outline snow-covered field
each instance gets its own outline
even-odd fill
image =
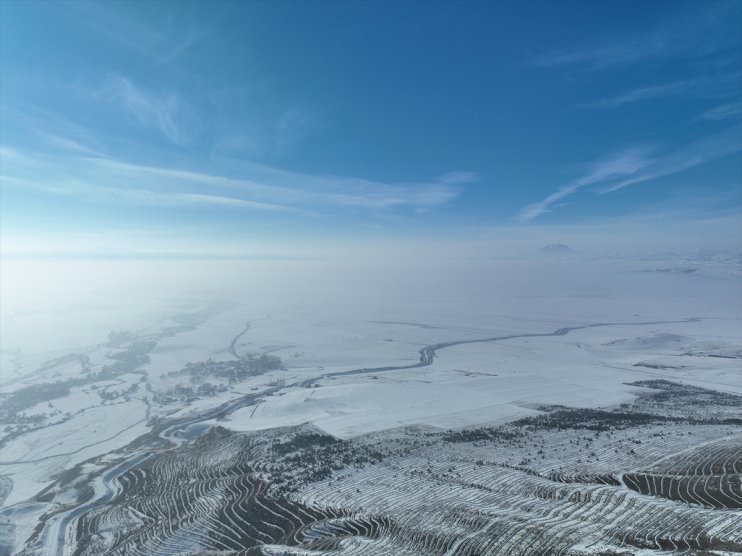
[[[221,261],[184,279],[184,262],[156,268],[131,266],[149,263],[112,263],[93,279],[86,268],[20,263],[3,269],[0,351],[0,393],[13,414],[5,414],[0,447],[0,474],[12,488],[2,496],[0,514],[15,523],[11,538],[0,537],[0,545],[19,548],[49,505],[32,498],[75,466],[115,452],[174,419],[198,420],[238,432],[311,424],[336,437],[349,439],[397,428],[421,425],[438,430],[501,424],[542,413],[542,406],[557,405],[581,408],[613,407],[630,402],[645,389],[626,383],[659,379],[742,395],[742,299],[736,265],[720,272],[656,272],[657,261],[646,263],[497,261],[442,274],[438,267],[407,265],[384,274],[313,267],[297,272],[299,263],[231,263],[228,273]],[[236,359],[267,354],[279,358],[282,366],[247,372],[237,380],[224,373]],[[474,341],[439,347],[429,365],[415,367],[425,346]],[[191,372],[189,366],[200,362],[207,371]],[[577,327],[561,335],[550,335],[564,327]],[[75,281],[77,270],[86,277]]]
[[[312,422],[329,433],[343,438],[406,425],[421,424],[447,428],[502,422],[531,414],[538,405],[556,404],[577,407],[611,406],[631,399],[637,388],[625,384],[639,380],[666,379],[742,394],[739,359],[715,358],[684,354],[704,347],[705,336],[713,336],[719,345],[734,346],[737,323],[730,321],[699,321],[701,322],[639,326],[612,326],[574,331],[565,336],[541,338],[519,338],[497,342],[457,345],[441,351],[429,367],[317,379],[313,388],[287,388],[279,395],[268,397],[256,408],[249,407],[238,410],[222,425],[234,430],[256,430]],[[399,327],[394,336],[405,338],[394,343],[407,344],[407,354],[396,361],[402,364],[414,362],[418,356],[416,349],[423,345],[405,337],[405,328]],[[660,358],[672,358],[674,368],[657,368],[642,364]],[[436,340],[460,338],[466,331],[449,330],[438,334]],[[678,339],[677,343],[668,346],[663,340],[665,334]],[[527,331],[549,331],[542,325]],[[394,363],[383,357],[379,366]],[[493,330],[499,334],[512,332],[502,328]],[[357,365],[369,364],[357,356]],[[635,338],[643,339],[638,347]]]

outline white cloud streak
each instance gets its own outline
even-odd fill
[[[159,66],[172,63],[206,36],[208,32],[204,27],[190,24],[188,16],[183,17],[182,7],[175,8],[181,13],[169,14],[172,16],[167,22],[163,21],[157,25],[136,16],[136,11],[129,9],[123,4],[100,2],[57,2],[56,7],[60,15],[73,19],[76,24],[81,24],[116,45],[145,58],[155,65]],[[177,18],[178,24],[172,23]]]
[[[581,106],[599,108],[614,108],[647,100],[662,98],[684,98],[721,99],[738,97],[740,93],[740,82],[742,82],[742,73],[738,71],[726,71],[713,75],[703,75],[690,78],[685,80],[659,84],[648,85],[635,88],[615,96],[596,100],[582,104]]]
[[[603,159],[593,164],[590,171],[580,178],[561,187],[541,201],[524,207],[517,216],[517,220],[522,223],[528,223],[540,216],[551,211],[556,203],[587,187],[600,187],[599,193],[603,194],[619,190],[630,185],[636,184],[671,175],[701,164],[742,150],[742,127],[736,126],[721,132],[708,136],[665,155],[651,157],[651,148],[634,148]]]
[[[654,159],[651,164],[645,166],[628,178],[607,186],[600,193],[613,192],[633,184],[639,183],[680,172],[687,169],[701,164],[742,150],[742,127],[736,126],[730,129],[704,138],[665,156]]]
[[[707,111],[701,115],[701,119],[714,120],[723,120],[737,118],[742,114],[742,103],[736,102],[738,103],[731,103],[717,106]]]
[[[528,223],[543,214],[551,212],[551,207],[556,203],[585,187],[600,183],[610,179],[634,174],[639,170],[649,165],[651,161],[648,156],[651,150],[647,147],[636,147],[607,157],[591,165],[591,170],[584,176],[562,187],[539,202],[526,206],[517,217],[521,223]]]
[[[684,82],[674,82],[666,84],[649,86],[637,88],[626,92],[620,95],[587,103],[586,106],[597,107],[611,108],[633,103],[649,99],[671,96],[676,96],[688,90],[688,84]]]
[[[4,185],[36,188],[48,193],[78,196],[102,202],[155,206],[186,206],[209,205],[255,210],[279,211],[315,215],[328,210],[362,211],[383,213],[405,208],[411,210],[428,209],[448,203],[460,194],[462,185],[477,179],[473,173],[453,172],[426,183],[387,183],[340,176],[314,176],[261,165],[248,165],[242,174],[250,174],[251,178],[237,177],[179,169],[140,165],[102,156],[70,156],[68,145],[62,139],[55,144],[64,150],[64,154],[38,154],[2,147]]]
[[[583,66],[593,69],[600,69],[633,62],[655,55],[663,51],[664,45],[654,37],[647,36],[632,39],[628,41],[600,47],[558,51],[545,54],[538,58],[538,64],[544,66]]]
[[[690,60],[739,48],[739,23],[741,12],[739,2],[707,2],[696,4],[684,10],[678,10],[675,17],[659,26],[627,38],[621,37],[611,42],[603,39],[596,44],[587,44],[582,47],[558,50],[546,53],[537,59],[538,65],[549,67],[578,67],[589,70],[604,70],[647,61],[658,61],[682,58]]]
[[[52,183],[48,183],[38,180],[2,174],[0,178],[4,187],[10,186],[28,188],[53,194],[68,196],[104,204],[124,204],[157,207],[185,207],[214,206],[266,211],[287,212],[315,216],[319,215],[314,212],[291,206],[254,201],[230,196],[183,192],[160,192],[139,188],[120,188],[95,185],[88,181],[71,178],[59,178]]]
[[[180,96],[173,94],[157,94],[138,86],[128,79],[118,76],[110,80],[104,91],[113,100],[120,103],[143,126],[157,129],[170,141],[179,146],[184,146],[191,142],[198,134],[198,125],[193,111],[189,109],[185,102]]]
[[[316,214],[310,211],[288,206],[254,201],[238,198],[225,196],[195,193],[183,193],[177,192],[163,193],[142,189],[84,188],[79,188],[75,190],[68,190],[69,194],[84,193],[100,199],[105,198],[110,201],[131,203],[139,205],[163,207],[196,206],[217,206],[256,210],[291,212],[312,215]]]
[[[43,142],[52,148],[75,153],[97,156],[105,156],[101,152],[81,143],[81,142],[45,132],[40,130],[36,130]]]

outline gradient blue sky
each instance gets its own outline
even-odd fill
[[[524,249],[559,240],[579,249],[700,247],[739,249],[742,202],[742,2],[267,2],[4,2],[0,2],[1,230],[3,252],[60,254],[199,253],[293,256],[341,247],[348,253],[372,245],[382,249],[425,244],[432,254],[439,243]]]

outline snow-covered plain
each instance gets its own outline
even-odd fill
[[[205,422],[236,431],[255,431],[311,423],[335,437],[350,438],[415,424],[443,429],[497,424],[539,413],[539,406],[554,404],[590,408],[615,406],[631,400],[643,389],[626,384],[638,380],[665,379],[731,393],[742,394],[742,297],[736,265],[715,274],[654,272],[657,262],[491,261],[457,269],[405,262],[388,271],[291,262],[210,263],[196,272],[184,262],[154,267],[149,263],[112,263],[103,269],[104,284],[91,278],[87,263],[4,266],[0,345],[0,393],[6,397],[24,388],[73,380],[68,393],[27,406],[18,414],[33,425],[7,425],[0,446],[0,474],[13,482],[1,509],[16,522],[13,544],[19,548],[47,506],[36,503],[15,510],[77,464],[117,451],[169,419],[201,416],[222,404],[255,394],[260,399]],[[200,384],[177,372],[198,361],[228,362],[251,353],[279,356],[285,368],[250,376],[236,383],[213,382],[222,389],[210,394],[173,399],[176,389]],[[403,369],[420,361],[420,350],[433,344],[541,333],[545,335],[464,344],[437,349],[432,365]],[[147,356],[111,376],[90,379],[123,359],[121,353],[139,341]],[[130,344],[115,344],[110,331],[131,331]],[[548,336],[558,328],[606,325],[572,330],[561,336]]]
[[[267,397],[257,408],[249,407],[236,411],[221,425],[234,430],[257,430],[311,422],[329,433],[344,438],[405,425],[422,424],[446,428],[498,423],[532,414],[537,406],[552,404],[591,408],[614,405],[630,400],[638,388],[625,384],[639,380],[667,379],[728,392],[742,393],[739,360],[682,355],[696,345],[703,346],[696,339],[708,333],[725,345],[734,345],[736,323],[725,321],[700,322],[653,325],[620,325],[574,331],[565,336],[541,338],[521,338],[497,342],[458,345],[440,351],[432,365],[427,367],[318,379],[311,388],[287,388],[278,395]],[[651,341],[659,335],[683,333],[685,342],[669,348]],[[421,345],[411,339],[398,342],[407,345],[407,355],[397,360],[402,364],[415,362]],[[677,368],[657,368],[635,365],[659,357],[671,357]],[[623,340],[637,337],[647,340],[643,349],[629,348]],[[448,330],[442,337],[446,340],[461,338],[465,331]],[[360,366],[366,363],[359,358],[365,346],[359,346],[355,356]],[[551,331],[544,325],[527,331]],[[503,329],[493,331],[500,336],[510,332]],[[381,358],[381,365],[393,363]],[[394,335],[404,337],[404,330]]]

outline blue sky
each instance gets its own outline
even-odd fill
[[[157,253],[295,256],[339,248],[349,252],[426,244],[432,254],[441,242],[492,251],[503,245],[522,250],[561,240],[584,248],[660,249],[690,243],[694,247],[739,249],[742,170],[742,2],[266,2],[4,2],[0,3],[1,216],[2,249],[6,253],[81,254]]]

